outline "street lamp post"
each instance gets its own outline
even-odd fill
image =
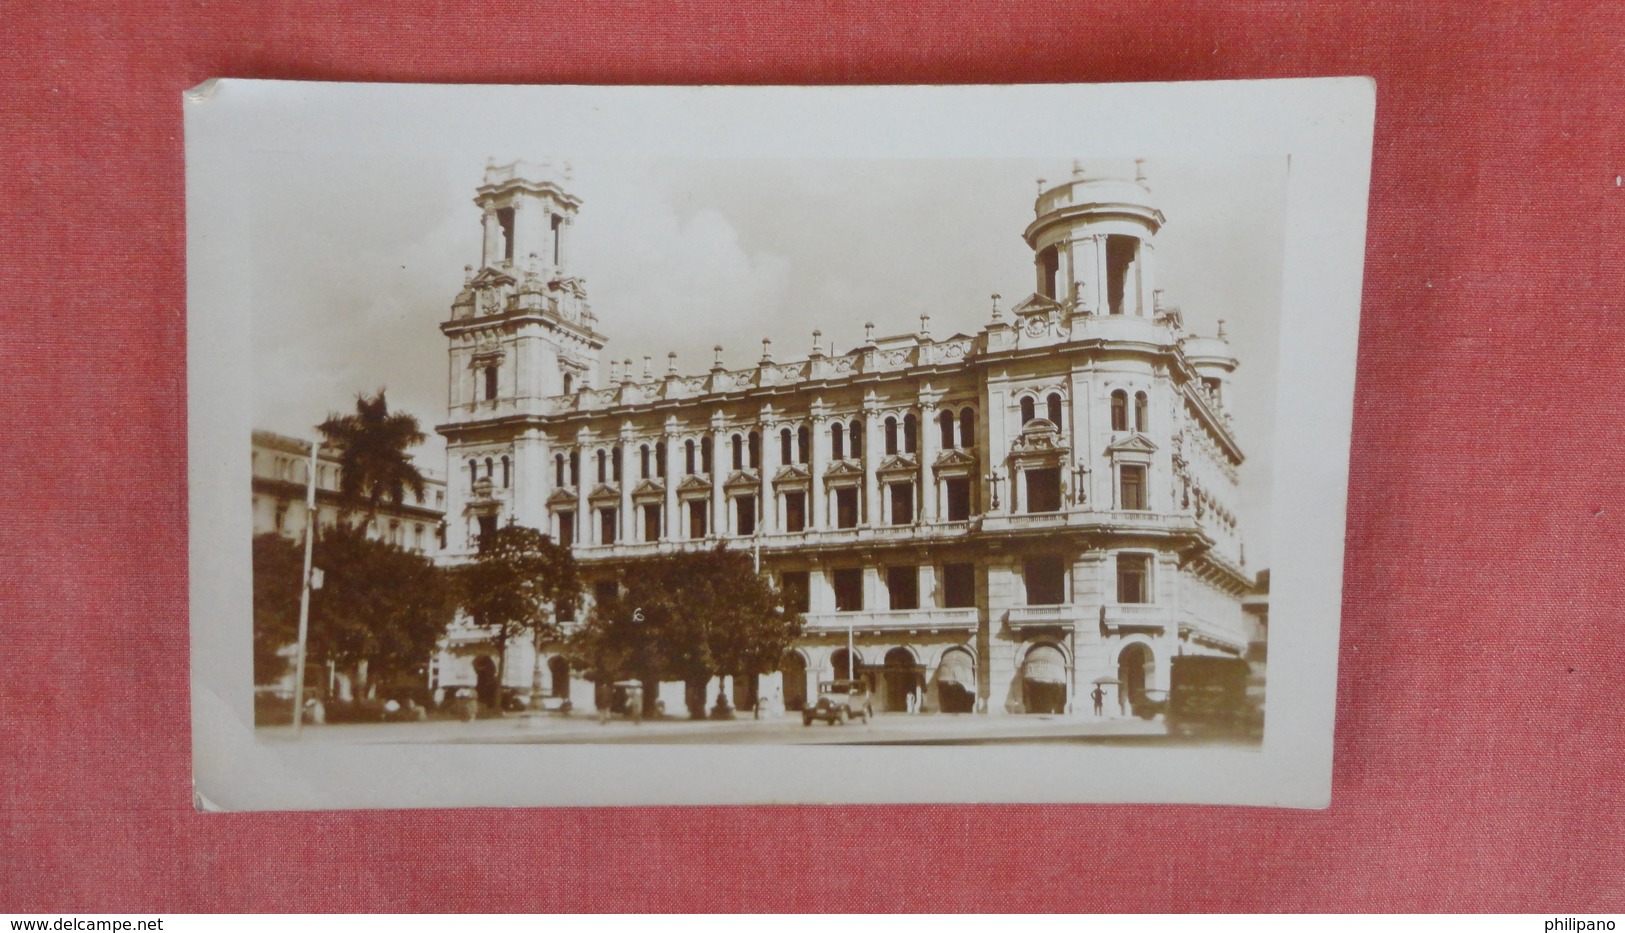
[[[302,724],[303,691],[305,676],[312,569],[313,544],[317,517],[315,510],[316,476],[318,461],[319,440],[312,439],[307,482],[307,515],[300,609],[297,639],[293,716],[293,730],[296,736],[300,733]]]

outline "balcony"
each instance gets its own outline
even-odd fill
[[[1101,608],[1101,623],[1107,631],[1114,634],[1135,631],[1153,631],[1159,633],[1165,631],[1170,622],[1170,610],[1164,606],[1153,604],[1107,604]]]
[[[1078,607],[1068,604],[1018,606],[1007,609],[1006,620],[1010,628],[1019,632],[1024,628],[1071,628],[1075,625],[1080,611]]]
[[[845,612],[821,612],[804,614],[807,633],[844,633],[850,628],[858,632],[965,631],[974,631],[978,626],[979,609],[972,608],[933,608],[923,609]]]

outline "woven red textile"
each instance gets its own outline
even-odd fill
[[[633,2],[447,4],[370,0],[345,4],[116,2],[101,9],[32,2],[7,6],[0,116],[0,350],[4,360],[0,447],[0,911],[471,910],[1385,910],[1620,911],[1625,905],[1625,721],[1617,694],[1625,676],[1625,532],[1625,387],[1625,103],[1625,16],[1580,3],[1314,4],[1267,2],[1051,3]],[[184,221],[181,91],[211,76],[383,81],[519,83],[901,83],[1147,81],[1373,74],[1379,103],[1351,483],[1333,807],[1323,813],[1186,807],[809,807],[198,815],[191,806],[188,695]],[[872,869],[833,877],[814,868],[845,863],[855,843]]]

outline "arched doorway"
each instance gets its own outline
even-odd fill
[[[1063,653],[1054,646],[1040,644],[1029,650],[1022,666],[1022,682],[1023,708],[1028,713],[1042,713],[1051,714],[1064,712],[1067,692],[1066,662]]]
[[[831,678],[836,680],[849,679],[855,679],[855,668],[861,668],[863,662],[861,653],[857,653],[854,666],[853,659],[845,648],[840,648],[831,654]]]
[[[783,685],[783,697],[786,711],[798,711],[804,709],[807,704],[807,665],[804,657],[799,651],[788,651],[780,661]]]
[[[888,652],[884,659],[884,682],[885,692],[881,707],[888,712],[906,712],[908,708],[908,697],[918,687],[922,687],[924,682],[923,671],[913,653],[907,649],[899,647]]]
[[[488,708],[494,708],[497,701],[498,686],[497,682],[496,665],[494,659],[487,655],[478,655],[473,662],[473,667],[476,677],[476,693],[479,704]]]
[[[974,662],[970,654],[965,650],[956,648],[945,651],[937,669],[937,691],[939,709],[945,713],[969,713],[974,711],[976,684]]]
[[[558,699],[568,699],[570,686],[570,666],[563,656],[555,656],[549,660],[547,665],[551,687],[551,697]]]
[[[1132,713],[1144,702],[1146,686],[1152,675],[1155,663],[1151,651],[1143,644],[1136,642],[1125,647],[1119,654],[1117,676],[1121,684],[1119,688],[1121,701],[1125,704],[1124,713]]]

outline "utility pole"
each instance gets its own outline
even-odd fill
[[[311,585],[313,545],[317,518],[315,509],[319,440],[312,439],[307,488],[307,515],[300,609],[297,641],[293,717],[293,729],[296,736],[300,734],[302,723],[303,690],[305,677],[309,608]]]

